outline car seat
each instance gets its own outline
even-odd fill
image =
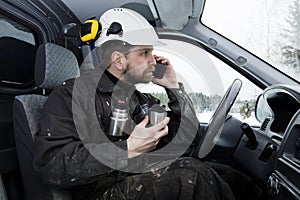
[[[17,153],[22,179],[25,196],[27,200],[39,200],[44,199],[67,200],[71,199],[70,193],[66,190],[58,190],[50,189],[47,185],[43,184],[38,174],[33,167],[33,153],[34,137],[39,129],[39,115],[47,99],[47,95],[33,94],[28,94],[24,95],[19,95],[14,98],[13,112],[14,130]],[[36,86],[44,90],[52,90],[56,87],[64,82],[65,80],[79,76],[79,68],[77,60],[74,54],[69,50],[61,46],[51,43],[45,43],[40,45],[37,51],[35,65],[35,78]]]

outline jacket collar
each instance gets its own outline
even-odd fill
[[[97,87],[97,90],[102,93],[107,92],[111,92],[114,90],[118,89],[123,90],[129,93],[130,93],[136,90],[136,87],[129,84],[121,80],[120,80],[114,76],[109,72],[106,69],[102,74]]]

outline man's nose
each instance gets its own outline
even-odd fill
[[[156,65],[156,60],[154,56],[151,56],[149,63],[152,65]]]

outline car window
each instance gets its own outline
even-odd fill
[[[0,86],[9,87],[27,87],[33,83],[34,79],[34,65],[36,49],[37,49],[33,32],[27,27],[17,22],[2,15],[0,15],[0,52],[1,50],[0,59]]]
[[[254,111],[255,103],[258,95],[263,91],[255,85],[222,61],[210,54],[206,52],[201,48],[195,45],[181,41],[164,39],[163,42],[168,45],[155,47],[154,54],[158,55],[162,55],[170,60],[176,72],[178,81],[182,82],[186,90],[193,102],[198,118],[201,123],[208,123],[213,113],[219,104],[227,89],[236,78],[242,80],[243,84],[242,88],[230,112],[231,115],[253,126],[259,126],[259,122],[255,119]],[[169,102],[164,89],[159,86],[149,83],[151,84],[138,84],[137,88],[143,92],[149,92],[162,100],[162,104]]]
[[[300,80],[300,25],[299,21],[300,17],[300,5],[298,0],[247,0],[243,1],[235,0],[220,1],[216,0],[210,0],[205,3],[203,14],[200,20],[205,25],[231,40],[275,67],[279,70],[287,74],[299,82]]]

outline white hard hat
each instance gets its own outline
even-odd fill
[[[99,47],[107,41],[112,40],[120,40],[128,43],[132,45],[151,45],[155,46],[160,45],[165,45],[159,39],[154,29],[144,17],[138,13],[132,10],[124,8],[115,8],[107,11],[101,16],[99,21],[102,26],[102,30],[99,38],[95,42],[95,46]]]

